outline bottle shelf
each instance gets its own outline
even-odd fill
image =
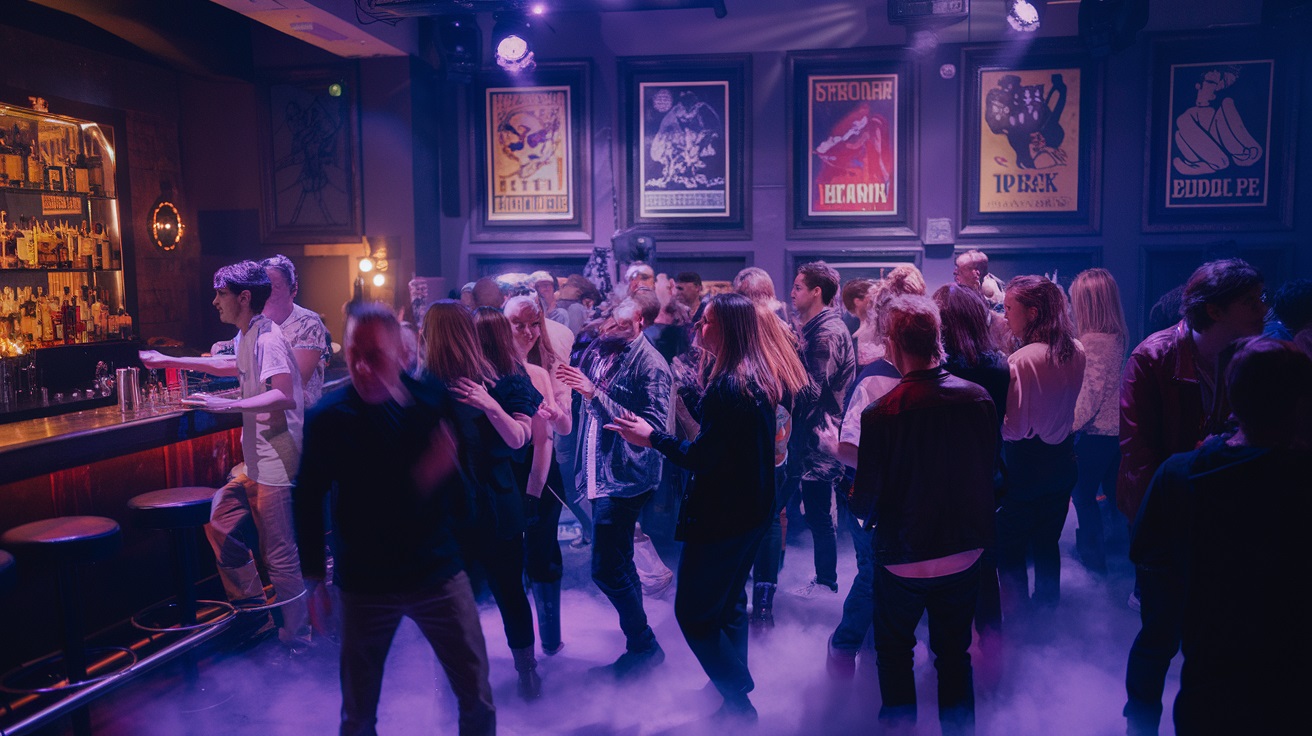
[[[84,269],[36,268],[0,268],[0,274],[9,273],[118,273],[122,271],[122,268],[103,269]]]
[[[0,194],[7,194],[12,193],[38,195],[48,195],[77,196],[95,200],[116,200],[117,196],[101,195],[93,194],[85,192],[79,192],[63,190],[54,190],[20,187],[0,186]]]

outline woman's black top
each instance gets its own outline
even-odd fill
[[[652,432],[652,446],[675,463],[691,471],[693,476],[683,496],[675,538],[684,541],[716,541],[739,535],[768,523],[774,503],[774,456],[775,408],[757,386],[740,389],[737,379],[721,377],[708,384],[700,403],[701,425],[696,438],[681,441],[661,430]]]

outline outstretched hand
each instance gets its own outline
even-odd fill
[[[579,369],[561,362],[555,367],[555,377],[571,389],[580,393],[585,399],[591,399],[596,390],[595,384]]]
[[[604,429],[614,431],[620,434],[623,439],[631,444],[642,447],[652,447],[651,438],[653,427],[643,418],[630,412],[626,412],[614,418],[612,423],[604,425]]]

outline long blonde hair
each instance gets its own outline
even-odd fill
[[[545,323],[547,319],[541,298],[527,295],[522,295],[509,298],[503,308],[503,312],[507,317],[518,310],[527,308],[531,311],[533,318],[538,321],[539,333],[538,339],[526,356],[529,363],[542,367],[550,373],[558,359]]]
[[[1091,268],[1077,275],[1071,285],[1069,293],[1078,334],[1095,333],[1106,333],[1126,338],[1127,330],[1117,282],[1108,270],[1100,268]]]
[[[798,356],[798,345],[797,338],[787,325],[770,307],[768,303],[754,302],[757,319],[762,353],[768,366],[772,369],[780,385],[787,394],[794,397],[805,390],[810,382],[810,377]]]

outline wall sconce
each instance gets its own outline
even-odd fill
[[[150,227],[149,231],[151,240],[156,246],[165,251],[174,251],[181,242],[185,228],[177,208],[173,203],[162,197],[155,204],[151,213],[149,223]]]

